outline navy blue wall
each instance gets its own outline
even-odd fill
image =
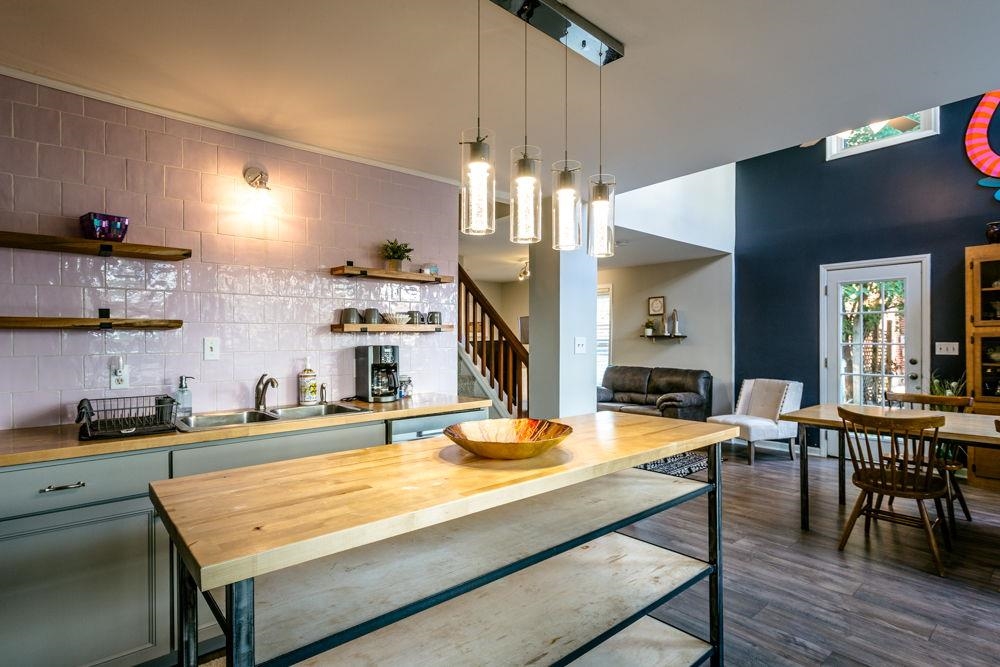
[[[927,253],[931,253],[931,341],[961,341],[960,357],[934,356],[924,365],[956,378],[964,369],[964,247],[985,243],[984,224],[1000,218],[1000,203],[993,198],[994,190],[976,185],[983,176],[967,159],[964,148],[964,131],[979,97],[941,107],[940,135],[826,162],[824,142],[806,149],[795,147],[736,163],[735,326],[735,381],[756,377],[796,378],[804,382],[803,406],[819,402],[818,342],[819,338],[819,269],[820,264]],[[992,146],[1000,146],[1000,119],[991,126]]]

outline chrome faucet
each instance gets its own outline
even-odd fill
[[[267,412],[267,390],[269,387],[278,388],[278,382],[275,378],[271,377],[265,372],[259,379],[256,384],[255,393],[255,410]]]
[[[327,404],[327,386],[325,382],[320,385],[320,404]]]

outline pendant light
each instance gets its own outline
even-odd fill
[[[602,51],[599,67],[599,166],[598,173],[589,178],[590,200],[588,204],[588,219],[589,231],[588,254],[597,258],[605,258],[614,256],[614,216],[615,176],[603,172],[603,73],[604,59]]]
[[[511,171],[510,186],[511,194],[510,231],[510,241],[519,244],[535,243],[541,241],[541,184],[540,180],[541,160],[541,148],[527,144],[527,33],[528,21],[524,19],[524,121],[525,125],[524,144],[511,149]]]
[[[472,235],[486,235],[493,234],[495,230],[495,193],[496,175],[493,146],[495,142],[492,131],[480,127],[481,67],[481,0],[477,0],[477,90],[476,94],[477,124],[475,128],[464,130],[460,138],[461,154],[460,229],[463,234]]]
[[[568,72],[569,34],[565,36],[564,61],[564,160],[553,163],[552,170],[552,248],[561,251],[573,251],[581,245],[581,207],[579,177],[582,166],[579,161],[568,159]]]

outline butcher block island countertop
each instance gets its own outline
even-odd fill
[[[738,436],[736,427],[621,413],[604,412],[558,419],[575,430],[563,443],[537,458],[493,461],[474,456],[442,437],[278,462],[150,483],[150,496],[179,554],[180,665],[197,665],[197,589],[202,589],[227,635],[227,664],[377,664],[381,665],[550,664],[584,654],[610,634],[622,633],[607,649],[621,655],[644,646],[657,656],[655,664],[698,664],[711,655],[713,666],[722,663],[720,442]],[[647,544],[612,531],[707,493],[709,552],[706,561]],[[706,641],[654,622],[650,643],[643,616],[695,582],[709,580],[710,638]],[[634,469],[635,465],[709,446],[707,483]]]
[[[446,394],[426,393],[389,403],[370,404],[356,401],[351,403],[373,411],[357,414],[339,414],[307,419],[269,421],[195,432],[174,432],[145,436],[85,441],[78,441],[79,425],[75,424],[0,431],[0,467],[36,463],[104,454],[112,454],[236,438],[274,434],[376,421],[400,419],[491,407],[488,399],[472,398]]]
[[[519,460],[486,460],[466,452],[444,437],[342,452],[150,483],[150,497],[199,588],[208,590],[575,484],[671,455],[685,452],[738,436],[736,427],[610,412],[601,412],[557,420],[573,427],[574,432],[557,447],[536,458]]]

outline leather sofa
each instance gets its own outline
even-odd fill
[[[711,413],[712,399],[712,377],[709,372],[702,370],[624,366],[608,366],[604,374],[601,385],[597,387],[597,410],[602,411],[615,411],[700,421],[705,421]]]

